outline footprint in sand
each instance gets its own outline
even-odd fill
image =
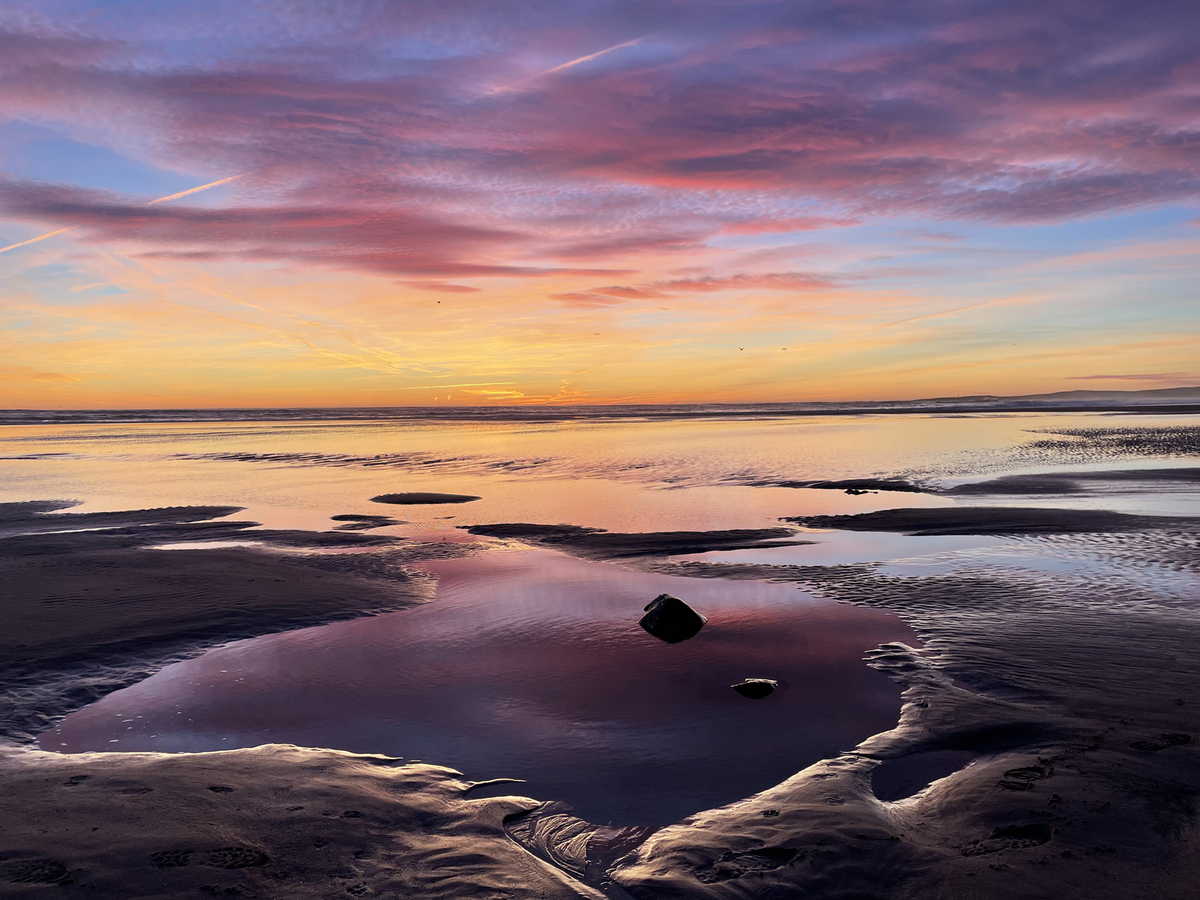
[[[1044,823],[1032,823],[1024,825],[1015,825],[996,828],[989,839],[972,842],[959,851],[965,856],[985,855],[1006,850],[1023,849],[1039,846],[1049,842],[1054,835],[1054,826]]]
[[[1190,735],[1181,733],[1162,733],[1159,741],[1139,741],[1131,743],[1129,747],[1142,752],[1159,752],[1169,747],[1186,745],[1191,743],[1192,739]]]
[[[191,854],[195,851],[188,850],[168,850],[151,853],[150,858],[155,867],[162,869],[173,868],[181,868],[189,865]]]
[[[13,884],[67,884],[71,881],[66,865],[57,860],[49,859],[12,860],[0,866],[0,880]]]
[[[748,874],[760,873],[775,870],[806,858],[806,851],[797,848],[781,847],[764,847],[742,853],[727,851],[708,868],[697,872],[697,879],[703,883],[712,884],[743,877]]]
[[[256,849],[241,847],[226,847],[210,851],[204,864],[212,867],[228,869],[239,869],[263,866],[270,862],[270,858],[264,853]]]
[[[1016,768],[1006,771],[1003,779],[999,783],[1003,789],[1018,791],[1026,791],[1032,789],[1034,782],[1051,777],[1054,773],[1053,767],[1047,763]]]

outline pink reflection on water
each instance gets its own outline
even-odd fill
[[[480,557],[426,563],[440,581],[435,602],[411,610],[239,642],[186,661],[74,714],[41,739],[46,749],[201,751],[279,741],[397,755],[456,767],[475,780],[512,776],[530,781],[519,792],[569,802],[594,822],[662,824],[757,792],[896,723],[900,688],[861,662],[864,651],[890,640],[915,640],[908,628],[889,615],[819,600],[788,585],[679,578],[638,572],[543,552],[491,552]],[[682,597],[710,619],[700,635],[682,644],[664,645],[637,625],[644,604],[663,591]],[[765,701],[746,700],[728,686],[748,676],[774,677],[782,687]]]

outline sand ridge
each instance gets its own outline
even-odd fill
[[[1200,517],[1135,515],[1099,509],[1063,509],[1044,507],[950,507],[893,509],[857,514],[788,517],[785,521],[812,528],[883,532],[900,532],[912,535],[989,535],[1135,533],[1153,530],[1171,530],[1200,532]]]
[[[571,525],[551,525],[524,523],[496,523],[460,527],[468,533],[502,539],[517,540],[530,545],[559,549],[581,558],[610,561],[638,557],[668,556],[710,551],[795,546],[812,542],[796,538],[796,530],[786,527],[747,529],[629,533],[613,533],[603,529]]]
[[[0,855],[0,897],[41,898],[51,885],[92,897],[165,899],[188,896],[316,898],[370,896],[531,900],[600,900],[600,895],[527,852],[505,835],[504,819],[537,806],[537,801],[516,797],[470,799],[470,784],[453,770],[383,757],[267,744],[253,749],[197,754],[83,754],[64,756],[26,749],[0,748],[0,818],[5,824]]]

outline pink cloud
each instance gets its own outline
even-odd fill
[[[144,247],[146,255],[162,258],[206,259],[225,258],[260,260],[293,259],[386,273],[432,275],[525,275],[560,270],[479,261],[520,240],[520,234],[440,221],[424,211],[393,207],[229,207],[213,209],[182,205],[149,206],[130,203],[112,195],[36,183],[0,182],[0,209],[13,218],[56,223],[80,229],[89,240],[133,243]]]
[[[441,282],[419,281],[404,281],[399,283],[415,289],[444,293],[476,293],[482,290],[472,286]]]
[[[751,235],[819,230],[826,228],[846,227],[861,224],[861,219],[850,217],[841,218],[820,216],[799,216],[790,218],[774,219],[765,218],[723,223],[720,230],[724,233]]]
[[[645,299],[660,299],[675,295],[687,295],[728,290],[758,289],[808,292],[833,289],[840,286],[844,280],[823,274],[800,272],[754,274],[744,273],[722,276],[683,278],[657,281],[637,286],[612,286],[592,288],[586,291],[552,294],[551,298],[571,306],[584,307],[615,306],[628,300]]]
[[[123,200],[10,182],[2,198],[10,217],[79,226],[93,240],[130,240],[159,255],[289,260],[432,278],[577,270],[576,262],[626,270],[647,256],[691,258],[715,234],[751,235],[834,228],[891,215],[1004,223],[1048,222],[1200,198],[1200,120],[1192,99],[1200,73],[1200,13],[1192,2],[1160,0],[1135,8],[1116,0],[1085,4],[1000,2],[983,7],[845,2],[696,4],[682,26],[675,2],[592,6],[520,0],[502,10],[469,1],[396,9],[345,0],[310,20],[282,2],[254,10],[259,31],[240,31],[213,21],[175,25],[180,34],[204,32],[209,50],[178,58],[168,23],[113,17],[113,24],[0,31],[0,115],[37,121],[172,168],[219,175],[248,171],[240,207],[145,210]],[[643,36],[636,46],[528,82],[521,79]],[[597,290],[567,302],[602,304],[627,298]],[[518,82],[521,90],[488,93],[491,86]]]

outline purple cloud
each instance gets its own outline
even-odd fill
[[[61,187],[7,183],[0,198],[11,217],[79,227],[94,240],[130,240],[157,254],[306,261],[397,275],[439,278],[570,270],[581,260],[610,269],[620,260],[693,254],[715,235],[817,229],[892,215],[1007,224],[1055,221],[1200,198],[1200,111],[1193,100],[1200,75],[1200,5],[1174,0],[970,4],[847,2],[612,2],[594,6],[521,0],[507,5],[342,2],[310,16],[283,2],[249,12],[258,30],[233,27],[236,18],[201,23],[187,55],[171,35],[187,33],[184,18],[121,22],[60,26],[0,20],[0,115],[37,121],[166,166],[220,176],[246,171],[241,205],[220,209],[179,206],[156,208]],[[595,304],[623,298],[597,290],[585,292]]]

